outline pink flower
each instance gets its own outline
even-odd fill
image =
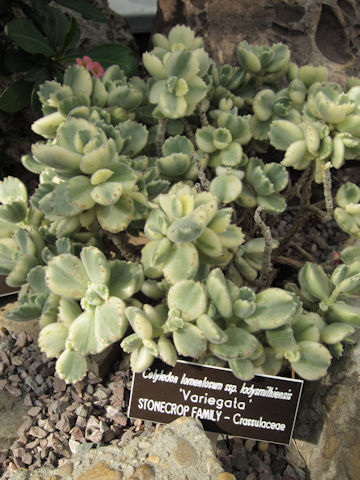
[[[95,77],[99,78],[104,74],[104,70],[100,63],[95,61],[94,63],[91,58],[89,56],[85,56],[82,58],[78,57],[77,59],[76,57],[76,63],[81,66],[82,66],[92,73],[93,73]]]
[[[87,70],[91,71],[93,67],[94,63],[90,57],[86,56],[85,55],[82,59],[78,57],[77,59],[76,57],[76,63],[81,66],[85,67]]]
[[[92,66],[91,71],[94,75],[95,77],[99,78],[104,74],[104,70],[103,68],[99,62],[93,62]]]
[[[334,250],[332,252],[332,260],[335,265],[340,265],[342,263],[341,256],[341,252]]]

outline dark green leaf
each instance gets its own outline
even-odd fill
[[[19,80],[2,92],[0,96],[0,108],[4,111],[8,113],[14,113],[20,110],[29,105],[30,101],[30,95],[34,84],[23,80]]]
[[[9,49],[6,51],[4,60],[6,69],[11,72],[23,72],[29,70],[34,64],[34,56],[28,53],[18,49],[14,48],[15,49]]]
[[[48,6],[43,6],[39,14],[42,19],[42,26],[41,30],[49,41],[54,50],[59,50],[63,42],[64,37],[68,29],[69,21],[65,14],[59,10],[55,8]]]
[[[101,22],[106,23],[106,19],[100,10],[91,4],[86,0],[54,0],[59,4],[71,9],[81,14],[86,18],[97,21]]]
[[[42,54],[48,57],[54,54],[52,47],[49,44],[46,39],[34,25],[31,21],[25,18],[17,18],[10,21],[5,28],[5,32],[19,47],[28,52],[34,54]]]
[[[70,17],[70,21],[69,21],[67,30],[64,36],[63,41],[61,48],[61,53],[65,53],[68,48],[73,48],[77,43],[79,39],[79,31],[78,24],[75,18],[74,17]]]
[[[131,76],[136,74],[138,67],[138,61],[135,56],[133,52],[129,47],[117,44],[105,44],[93,48],[85,53],[94,61],[98,61],[104,69],[114,64],[118,64],[123,70],[126,76]]]
[[[46,80],[52,80],[51,75],[49,69],[45,66],[39,66],[35,65],[34,67],[30,69],[24,77],[24,80],[27,81],[39,83],[42,83]]]

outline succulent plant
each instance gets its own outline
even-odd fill
[[[338,189],[336,196],[336,201],[338,205],[334,211],[334,217],[337,224],[341,229],[352,237],[359,240],[360,238],[360,188],[351,182],[347,182]]]
[[[133,77],[128,80],[118,65],[112,65],[106,69],[101,79],[90,75],[89,71],[78,65],[74,65],[66,70],[62,84],[56,81],[47,81],[39,87],[39,96],[44,116],[33,123],[32,129],[38,134],[49,139],[55,138],[59,126],[69,117],[82,118],[87,119],[98,116],[113,124],[130,119],[134,119],[135,115],[132,111],[141,105],[146,97],[146,85],[139,77]]]
[[[103,229],[114,233],[124,230],[138,213],[135,208],[139,204],[147,205],[147,193],[140,193],[136,184],[142,175],[133,169],[127,155],[136,155],[144,147],[147,137],[147,131],[145,127],[130,120],[125,121],[117,127],[96,125],[82,118],[69,118],[59,127],[55,141],[50,144],[38,143],[33,145],[33,161],[43,165],[50,171],[46,176],[49,180],[42,183],[32,201],[39,210],[50,215],[55,222],[60,221],[60,227],[57,222],[54,227],[55,233],[59,236],[79,230],[82,226],[88,226],[97,221]],[[68,232],[61,230],[65,222]],[[119,152],[126,156],[119,156]]]
[[[207,77],[205,77],[206,82],[210,85],[211,89],[209,93],[211,103],[213,104],[221,110],[230,110],[234,107],[240,108],[244,106],[244,99],[238,95],[239,88],[246,85],[248,80],[245,70],[240,67],[234,66],[228,64],[222,65],[218,65],[212,63]],[[209,113],[214,113],[217,111],[211,109]]]
[[[31,269],[37,265],[42,264],[41,252],[45,245],[42,237],[38,230],[34,227],[28,227],[26,228],[20,228],[16,230],[12,238],[4,238],[0,239],[0,256],[1,274],[7,275],[6,282],[9,286],[15,287],[19,287],[26,283],[27,275]]]
[[[86,374],[86,356],[92,354],[101,352],[109,345],[122,338],[126,331],[128,323],[125,314],[126,305],[124,301],[140,289],[143,279],[142,268],[137,264],[119,260],[108,261],[103,253],[97,247],[86,247],[81,250],[80,257],[70,254],[63,254],[53,257],[46,268],[46,283],[50,291],[59,297],[63,307],[59,311],[57,321],[46,326],[40,331],[39,342],[40,348],[49,356],[58,357],[56,368],[60,377],[71,383],[79,380]],[[73,358],[79,359],[78,363],[73,364]]]
[[[264,238],[260,237],[258,238],[254,238],[246,242],[238,248],[236,253],[228,269],[228,278],[239,286],[246,284],[252,285],[258,277],[262,267],[263,258],[265,246],[265,242]],[[280,243],[276,240],[272,240],[272,247],[276,249]]]
[[[307,263],[299,272],[298,280],[301,287],[300,293],[303,299],[313,310],[317,309],[318,312],[328,325],[325,324],[320,330],[321,341],[329,346],[334,356],[341,356],[343,349],[342,342],[347,342],[354,332],[356,327],[359,327],[360,309],[357,305],[352,302],[352,297],[360,292],[360,262],[358,256],[353,262],[352,253],[346,249],[344,251],[344,258],[348,258],[351,262],[338,265],[334,270],[330,276],[325,273],[321,266],[311,263]]]
[[[304,82],[298,78],[293,80],[296,84],[296,92],[289,84],[288,91],[289,98],[296,98],[293,94],[298,94],[299,102],[303,102],[305,95],[305,101],[301,109],[302,116],[296,115],[292,118],[282,119],[276,119],[271,123],[268,134],[271,143],[275,148],[286,151],[282,164],[300,170],[304,169],[314,161],[315,170],[314,175],[315,180],[320,184],[323,180],[323,170],[326,162],[330,162],[330,167],[340,168],[344,163],[346,159],[356,159],[359,154],[359,137],[358,130],[360,93],[359,86],[354,86],[345,93],[339,84],[328,82],[320,80],[328,76],[325,70],[313,71],[309,68],[302,70],[303,74],[298,73]],[[257,95],[261,98],[261,92]]]
[[[237,46],[235,50],[237,59],[242,68],[259,82],[264,83],[274,83],[280,78],[287,73],[289,67],[290,51],[287,46],[279,43],[271,46],[260,46],[250,45],[247,41],[242,41]]]
[[[199,268],[200,263],[219,265],[228,263],[232,256],[230,249],[237,248],[243,241],[243,234],[240,228],[230,224],[232,209],[219,209],[217,198],[209,192],[197,193],[194,188],[179,182],[171,188],[168,194],[161,194],[157,199],[158,206],[152,210],[145,224],[144,231],[149,241],[142,250],[141,260],[144,267],[144,274],[153,280],[163,276],[171,283],[175,283],[181,280],[194,278]]]
[[[0,238],[10,236],[18,229],[28,226],[37,227],[40,225],[43,215],[29,205],[27,189],[23,182],[15,177],[9,176],[0,181]]]
[[[155,104],[158,114],[166,118],[177,119],[192,114],[201,100],[205,98],[208,87],[201,77],[205,75],[210,65],[210,58],[203,48],[203,42],[201,38],[196,39],[193,32],[186,26],[176,26],[170,32],[168,38],[161,35],[155,36],[154,43],[155,47],[152,51],[143,53],[143,64],[154,80],[149,93],[149,100],[151,104]]]
[[[127,77],[117,65],[108,67],[101,78],[92,77],[83,65],[74,65],[65,71],[63,82],[47,81],[38,90],[44,116],[33,123],[33,131],[44,138],[33,145],[31,154],[22,156],[23,166],[40,177],[38,187],[30,198],[23,183],[11,176],[0,181],[0,273],[9,285],[20,288],[17,307],[7,315],[13,320],[40,319],[40,350],[57,359],[56,371],[68,384],[82,379],[87,370],[87,357],[102,351],[117,341],[130,357],[131,368],[139,373],[158,358],[173,367],[179,357],[188,357],[202,363],[230,368],[241,380],[250,380],[255,373],[277,375],[285,366],[306,380],[316,380],[325,375],[332,359],[339,357],[359,326],[360,248],[357,242],[340,252],[341,265],[324,267],[308,261],[301,269],[296,261],[289,263],[299,270],[297,283],[282,285],[282,278],[270,283],[277,271],[271,269],[271,248],[280,247],[275,261],[287,263],[283,254],[297,228],[313,212],[323,215],[318,203],[310,204],[313,180],[324,185],[326,209],[331,214],[330,168],[342,168],[347,160],[360,158],[360,87],[357,79],[350,79],[345,88],[329,81],[327,68],[307,65],[298,68],[290,59],[290,51],[285,45],[251,46],[245,40],[236,47],[237,65],[216,65],[204,50],[204,42],[186,26],[175,26],[167,35],[153,35],[154,48],[142,56],[149,78]],[[360,188],[349,181],[338,189],[334,214],[338,227],[358,241]],[[270,226],[297,196],[301,212],[284,238],[273,237]],[[260,217],[261,211],[272,214],[268,226]],[[260,225],[262,239],[253,236]]]
[[[194,180],[198,177],[198,173],[194,158],[194,145],[186,136],[176,135],[168,138],[164,143],[162,147],[162,152],[163,156],[157,159],[157,165],[161,177],[168,178],[174,181],[178,179],[187,179]],[[202,154],[201,159],[201,166],[203,170],[206,168],[208,162],[206,156]]]
[[[284,89],[276,92],[269,88],[264,88],[255,95],[253,102],[253,108],[254,114],[251,120],[251,130],[254,137],[259,140],[263,140],[266,139],[270,125],[273,120],[285,119],[297,123],[300,121],[301,117],[296,104],[291,100],[289,89]]]
[[[248,116],[241,116],[228,112],[223,112],[218,115],[216,120],[217,128],[211,125],[200,128],[196,132],[196,141],[197,145],[201,151],[209,155],[209,165],[214,168],[220,166],[236,168],[243,163],[243,152],[242,145],[247,143],[251,140],[251,135]]]
[[[249,160],[245,169],[245,176],[242,190],[236,199],[236,202],[245,207],[263,206],[266,212],[275,214],[284,211],[286,207],[286,200],[281,196],[280,192],[285,189],[288,183],[288,173],[283,165],[273,162],[264,164],[262,160],[256,157],[249,158]]]

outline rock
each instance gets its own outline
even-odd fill
[[[22,402],[6,391],[0,391],[0,449],[8,448],[18,436],[18,431],[25,419],[24,417],[27,413],[28,408],[22,404]]]
[[[57,4],[56,7],[62,10],[75,18],[79,24],[80,37],[78,50],[86,50],[99,45],[111,43],[126,45],[135,50],[136,50],[137,46],[126,19],[109,8],[108,0],[94,0],[93,2],[102,12],[106,19],[106,22],[102,23],[90,20],[77,13],[73,10],[61,7]]]
[[[336,478],[344,480],[358,480],[360,470],[360,405],[359,401],[360,395],[360,344],[358,335],[355,347],[346,349],[342,358],[333,363],[327,376],[318,382],[312,382],[305,384],[304,394],[300,406],[297,424],[295,431],[295,443],[299,452],[299,456],[303,458],[312,478],[321,478],[321,480],[332,480]],[[294,462],[295,458],[290,459]]]
[[[236,477],[234,475],[227,472],[223,472],[219,474],[218,475],[216,480],[236,480]]]
[[[43,468],[27,472],[27,476],[20,476],[23,472],[11,473],[8,480],[30,480],[50,478],[54,478],[61,473],[62,480],[96,480],[100,479],[118,480],[129,477],[138,480],[184,480],[233,480],[234,476],[224,472],[219,462],[216,458],[210,442],[199,421],[190,417],[182,417],[167,425],[159,427],[155,430],[147,429],[137,435],[127,443],[120,446],[113,445],[104,447],[93,448],[81,452],[81,446],[77,445],[77,452],[70,460],[73,467],[72,471],[67,473],[62,467],[55,469]]]
[[[12,321],[6,318],[6,314],[12,310],[17,306],[17,302],[10,302],[0,308],[0,332],[1,328],[5,328],[7,331],[12,332],[27,334],[33,339],[34,339],[36,342],[40,331],[39,324],[38,320],[22,321]]]
[[[98,479],[107,480],[122,480],[123,476],[121,472],[110,469],[106,466],[104,462],[98,462],[95,466],[88,470],[84,472],[81,476],[76,479],[79,480],[100,480]]]
[[[136,468],[134,475],[129,478],[129,480],[155,480],[155,476],[153,471],[151,467],[149,465],[145,464]]]
[[[333,81],[342,81],[345,75],[358,75],[360,68],[360,43],[357,31],[357,24],[360,13],[360,6],[354,2],[339,2],[335,0],[305,0],[301,2],[294,0],[280,2],[276,0],[244,0],[237,2],[230,0],[159,0],[159,7],[156,31],[167,33],[174,24],[181,23],[190,26],[196,33],[204,38],[207,50],[217,63],[232,63],[234,59],[234,48],[240,41],[245,40],[252,44],[265,45],[281,42],[289,46],[292,52],[292,60],[301,65],[308,64],[323,65],[328,68]]]

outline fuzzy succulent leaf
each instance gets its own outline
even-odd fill
[[[66,340],[68,335],[68,329],[66,325],[62,323],[56,322],[45,326],[40,332],[38,341],[40,350],[46,354],[48,358],[58,358],[63,350],[65,349]]]
[[[167,364],[173,366],[175,366],[177,359],[177,353],[172,342],[164,335],[161,335],[159,338],[157,343],[159,354],[160,359]]]
[[[275,352],[269,348],[265,348],[265,357],[261,365],[257,366],[255,370],[256,373],[266,375],[277,375],[281,369],[282,365],[282,359],[277,358]]]
[[[131,326],[134,331],[142,340],[147,339],[151,339],[153,335],[153,328],[151,323],[147,316],[140,308],[136,307],[128,307],[125,312]]]
[[[6,284],[11,287],[19,287],[26,283],[28,274],[33,267],[37,266],[39,262],[35,256],[29,253],[24,253],[26,254],[21,255],[6,278]]]
[[[331,354],[322,344],[315,342],[308,341],[298,342],[300,354],[300,360],[291,363],[291,366],[297,374],[306,380],[317,380],[325,375],[331,362]]]
[[[286,353],[296,351],[297,347],[292,328],[287,325],[285,325],[279,328],[270,330],[266,330],[266,338],[269,345],[277,352]]]
[[[80,259],[74,255],[68,254],[62,254],[51,259],[51,260],[46,268],[46,282],[50,290],[58,295],[75,299],[79,299],[85,296],[88,282],[88,277]]]
[[[59,301],[58,310],[58,321],[69,327],[74,320],[82,313],[82,311],[77,301],[65,297],[61,297]]]
[[[295,142],[304,139],[303,134],[300,128],[296,125],[289,121],[285,120],[276,120],[272,122],[269,133],[269,137],[271,145],[280,150],[287,150],[289,146]]]
[[[311,341],[318,342],[320,339],[320,333],[322,329],[326,326],[326,322],[324,320],[319,314],[315,312],[311,312],[303,311],[297,318],[292,325],[294,336],[297,342],[307,341]]]
[[[104,349],[104,344],[97,339],[95,332],[95,309],[90,309],[85,311],[74,320],[69,327],[69,340],[73,348],[85,356],[91,354],[98,353]]]
[[[115,204],[111,205],[100,205],[96,208],[98,220],[103,229],[112,233],[118,233],[126,229],[129,225],[132,219],[134,211],[134,203],[132,199],[129,195],[123,195]]]
[[[237,358],[235,359],[229,360],[229,366],[235,376],[241,380],[245,381],[250,380],[254,377],[255,373],[255,368],[253,363],[249,358],[241,359]]]
[[[137,349],[133,351],[130,356],[130,365],[133,372],[140,372],[151,366],[154,360],[154,356],[146,347],[142,345]]]
[[[331,304],[328,309],[326,313],[326,318],[331,322],[343,322],[347,324],[351,325],[355,327],[360,327],[360,307],[355,305],[348,304],[342,301],[338,301]]]
[[[120,345],[123,351],[127,353],[131,353],[136,350],[140,348],[143,344],[143,342],[141,338],[135,333],[129,335],[122,340]]]
[[[242,359],[250,357],[255,351],[258,345],[258,341],[254,335],[239,327],[230,327],[223,332],[227,335],[228,340],[220,344],[216,343],[209,343],[209,350],[216,356],[225,360],[231,360],[239,358]]]
[[[104,284],[108,281],[110,274],[110,268],[109,263],[104,254],[98,248],[89,246],[82,249],[80,256],[83,266],[90,281],[96,283],[100,284]]]
[[[170,255],[167,258],[163,270],[163,274],[166,280],[173,284],[175,284],[184,279],[193,279],[197,272],[199,267],[198,251],[192,243],[176,243],[172,248]]]
[[[242,183],[240,179],[233,175],[229,174],[215,177],[211,182],[210,187],[210,192],[218,197],[219,202],[222,202],[226,204],[231,202],[235,200],[240,194],[242,189]]]
[[[75,383],[79,381],[86,375],[87,369],[87,365],[85,357],[81,353],[72,350],[66,349],[61,354],[58,359],[56,363],[56,370],[60,378],[64,380],[67,384],[71,384]]]
[[[301,304],[297,298],[291,293],[281,289],[273,287],[262,291],[256,295],[256,311],[244,320],[252,329],[274,329],[290,323],[293,321],[300,312]]]
[[[228,338],[226,334],[213,319],[206,314],[201,314],[196,320],[196,324],[203,333],[209,342],[214,343],[222,343],[227,342]]]
[[[118,297],[123,300],[131,297],[135,293],[139,291],[142,285],[144,278],[143,270],[138,263],[127,262],[122,260],[113,260],[110,264],[110,275],[108,281],[109,295],[111,296]]]
[[[178,353],[183,356],[188,357],[199,358],[206,350],[207,345],[207,341],[205,336],[199,328],[191,323],[186,322],[183,327],[176,330],[173,334],[173,339],[175,347]]]
[[[233,312],[232,307],[232,301],[228,287],[223,273],[220,268],[214,268],[210,273],[207,280],[207,290],[209,295],[211,299],[214,303],[221,316],[225,318],[230,318]]]
[[[195,282],[192,280],[182,280],[171,287],[168,293],[168,302],[169,308],[175,308],[180,311],[184,320],[189,321],[195,320],[198,316],[205,312],[207,302],[204,287],[199,282]]]
[[[342,341],[346,338],[351,335],[355,332],[355,328],[349,324],[341,323],[333,323],[326,326],[321,332],[321,339],[324,343],[332,345]]]
[[[321,266],[308,262],[301,269],[298,274],[298,278],[301,288],[308,292],[313,296],[318,299],[323,300],[327,300],[331,293],[331,288],[330,281],[328,277]]]
[[[109,345],[121,339],[125,333],[128,325],[125,315],[125,303],[120,299],[115,297],[111,297],[95,309],[95,334],[97,341],[106,345]]]

